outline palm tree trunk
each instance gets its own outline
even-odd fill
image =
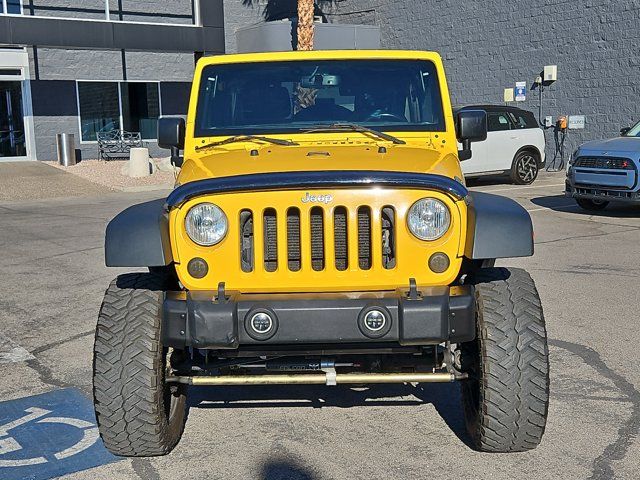
[[[314,0],[298,0],[298,20],[297,33],[298,41],[297,50],[312,50],[314,41],[314,11],[315,9]]]

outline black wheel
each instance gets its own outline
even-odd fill
[[[585,199],[577,198],[576,201],[579,206],[584,209],[590,211],[599,211],[604,209],[608,206],[609,202],[605,200],[599,200]]]
[[[469,379],[462,382],[462,397],[467,429],[474,445],[479,451],[494,452],[521,452],[535,448],[541,441],[546,425],[549,395],[549,368],[547,338],[543,313],[538,293],[532,279],[526,271],[519,269],[495,268],[484,268],[471,275],[468,281],[476,286],[477,326],[477,340],[460,345],[460,368],[469,374]]]
[[[528,151],[524,151],[517,154],[513,161],[511,171],[511,178],[514,184],[527,185],[533,183],[537,177],[539,172],[539,165],[537,155]]]
[[[163,292],[170,282],[165,275],[154,273],[136,273],[118,276],[108,287],[100,311],[96,331],[94,348],[93,379],[94,404],[99,431],[107,449],[116,455],[127,456],[150,456],[163,455],[171,451],[180,439],[184,426],[186,406],[186,389],[183,385],[169,386],[165,381],[168,350],[161,345],[161,315]]]

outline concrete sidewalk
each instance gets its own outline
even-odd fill
[[[25,162],[0,162],[0,202],[7,202],[48,198],[90,196],[96,196],[113,191],[107,187],[99,185],[35,160]]]

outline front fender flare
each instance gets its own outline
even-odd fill
[[[489,259],[533,256],[534,250],[533,227],[530,215],[523,207],[513,200],[505,197],[479,192],[470,192],[468,196],[468,223],[465,250],[465,257],[472,259]]]
[[[169,236],[168,214],[165,208],[165,199],[160,199],[134,205],[119,213],[107,226],[105,237],[105,264],[110,267],[152,267],[168,265],[173,262]]]

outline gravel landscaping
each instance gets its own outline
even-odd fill
[[[126,191],[147,190],[156,188],[161,189],[173,188],[175,180],[175,175],[173,171],[163,171],[158,169],[152,174],[146,177],[138,178],[132,178],[122,172],[123,168],[127,165],[128,160],[84,160],[73,166],[65,167],[55,162],[44,162],[50,165],[69,173],[79,176],[87,180],[112,189]]]

